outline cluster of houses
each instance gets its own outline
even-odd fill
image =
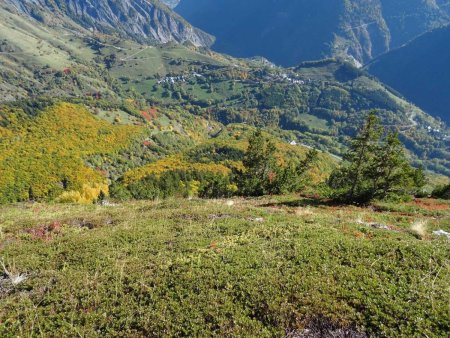
[[[291,77],[287,74],[281,74],[281,78],[286,81],[293,83],[293,84],[297,84],[301,85],[305,84],[305,81],[297,78],[293,78]]]
[[[173,77],[166,77],[162,79],[157,82],[159,84],[167,83],[169,84],[173,84],[179,82],[186,82],[186,77],[184,76],[177,76]]]
[[[166,83],[173,84],[174,84],[178,82],[186,82],[188,79],[188,77],[183,75],[178,75],[180,76],[168,76],[161,79],[156,83],[161,84]],[[194,72],[190,75],[197,78],[202,77],[204,76],[198,73]]]

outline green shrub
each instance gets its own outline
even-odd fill
[[[432,193],[432,197],[442,199],[450,199],[450,184],[446,185],[443,185],[435,188]]]

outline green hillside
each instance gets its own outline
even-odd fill
[[[290,131],[294,140],[338,155],[342,153],[348,136],[354,135],[369,111],[376,109],[384,124],[399,131],[403,141],[416,159],[427,160],[425,165],[432,170],[448,174],[449,167],[447,146],[448,142],[446,126],[432,118],[369,75],[348,64],[333,59],[305,63],[296,68],[289,69],[265,65],[259,61],[243,60],[233,62],[216,54],[209,54],[209,63],[204,62],[205,57],[196,56],[197,61],[180,57],[172,61],[168,73],[166,66],[160,67],[160,73],[155,73],[145,60],[149,57],[157,63],[156,50],[144,50],[132,60],[115,62],[110,72],[119,79],[129,95],[147,100],[156,105],[171,107],[182,106],[193,114],[215,119],[225,124],[242,123]],[[171,47],[172,57],[182,47]],[[440,131],[437,133],[429,133],[428,126]],[[105,49],[102,54],[110,53]]]
[[[125,173],[149,165],[158,165],[164,158],[172,156],[181,157],[185,163],[195,164],[198,158],[191,159],[187,151],[193,147],[202,147],[218,138],[229,143],[240,128],[262,127],[277,140],[280,148],[292,142],[308,147],[313,147],[339,157],[348,146],[348,137],[354,135],[370,110],[376,109],[385,126],[399,131],[401,139],[410,151],[411,158],[415,165],[423,164],[429,170],[449,175],[447,128],[364,72],[347,63],[334,59],[303,63],[295,68],[276,67],[263,59],[238,59],[188,44],[157,44],[145,45],[118,37],[35,22],[24,16],[2,10],[0,28],[0,68],[2,72],[0,91],[4,102],[13,102],[1,106],[2,148],[15,151],[2,157],[3,175],[2,201],[58,198],[64,193],[71,195],[75,190],[81,194],[90,187],[97,186],[95,194],[100,192],[99,184],[108,184],[122,178]],[[99,147],[105,142],[101,135],[105,129],[107,138],[122,128],[121,124],[134,131],[123,134],[109,146]],[[322,162],[323,171],[314,173],[324,181],[334,161],[329,157]],[[69,143],[58,142],[57,124],[69,132]],[[67,109],[59,109],[59,104],[40,97],[52,97],[69,104]],[[78,137],[87,125],[94,142]],[[31,164],[38,174],[33,174],[25,169]],[[429,134],[428,126],[441,131]],[[250,135],[243,132],[242,141]],[[233,163],[224,166],[232,170]],[[36,156],[44,151],[45,157]],[[10,170],[13,162],[15,170]]]
[[[25,17],[0,9],[0,68],[2,76],[0,82],[0,89],[2,96],[2,101],[7,101],[40,96],[57,97],[85,97],[101,92],[103,96],[113,98],[120,94],[108,74],[104,72],[104,67],[95,61],[95,51],[89,46],[92,36],[86,31],[80,28],[76,31],[59,27],[47,26],[31,22]]]

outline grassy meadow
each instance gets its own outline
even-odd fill
[[[449,311],[449,240],[432,234],[434,230],[450,231],[450,204],[444,201],[423,199],[401,204],[376,203],[368,207],[338,206],[295,196],[226,200],[174,199],[150,202],[130,202],[105,206],[94,205],[26,204],[0,206],[0,258],[4,271],[0,281],[0,337],[64,337],[148,337],[152,336],[247,337],[305,337],[306,329],[353,332],[355,337],[375,336],[388,337],[445,337],[450,330]]]

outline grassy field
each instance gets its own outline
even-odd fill
[[[172,200],[152,202],[133,202],[109,206],[45,204],[22,204],[0,207],[0,257],[6,271],[0,279],[0,337],[33,336],[127,337],[146,336],[307,337],[305,328],[319,332],[325,328],[335,333],[345,329],[357,336],[416,337],[446,337],[450,329],[449,314],[449,242],[447,238],[434,236],[432,230],[450,230],[450,204],[444,201],[422,200],[401,204],[376,204],[366,208],[326,205],[314,200],[292,196],[226,200]]]

